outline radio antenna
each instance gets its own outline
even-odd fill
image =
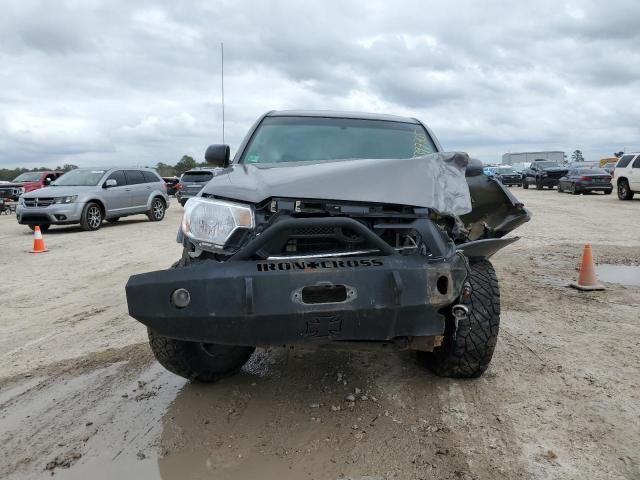
[[[222,143],[225,144],[225,120],[224,97],[224,49],[223,42],[221,42],[221,86],[222,108]]]

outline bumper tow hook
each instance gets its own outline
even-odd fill
[[[467,306],[461,304],[457,304],[452,307],[452,311],[454,322],[454,331],[452,337],[454,341],[456,338],[459,322],[459,321],[468,318],[469,310]]]

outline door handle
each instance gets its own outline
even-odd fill
[[[151,187],[149,186],[146,187],[147,190],[151,190]]]
[[[125,189],[126,192],[132,191],[129,189]]]

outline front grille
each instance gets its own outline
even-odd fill
[[[47,225],[50,221],[49,217],[45,215],[31,214],[23,214],[21,218],[21,222],[27,224],[38,224],[47,223]]]
[[[343,242],[340,242],[338,239],[324,236],[309,236],[301,238],[290,238],[286,245],[286,252],[307,253],[319,253],[325,251],[337,251],[348,250]]]
[[[547,174],[548,178],[557,179],[558,179],[566,175],[568,173],[566,172],[547,172]]]
[[[298,228],[292,231],[291,236],[307,237],[314,236],[333,236],[335,229],[332,227],[306,227],[304,228]]]
[[[53,198],[40,198],[36,197],[38,198],[25,198],[24,201],[24,205],[27,207],[46,207],[52,204],[54,200]]]
[[[0,189],[0,198],[9,198],[13,195],[12,194],[10,189]]]

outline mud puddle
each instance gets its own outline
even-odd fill
[[[55,468],[55,477],[63,479],[86,479],[139,478],[168,480],[261,478],[265,479],[406,478],[428,478],[439,473],[448,478],[472,478],[472,471],[484,473],[495,478],[506,478],[509,470],[524,471],[514,433],[500,404],[490,406],[490,413],[479,411],[480,402],[487,404],[485,389],[477,385],[470,390],[457,382],[432,376],[416,365],[413,356],[407,354],[330,351],[303,352],[275,350],[268,353],[257,352],[240,373],[210,386],[187,382],[163,371],[157,364],[139,374],[143,387],[138,388],[135,382],[128,385],[129,398],[108,418],[104,417],[96,433],[78,452],[83,455],[68,468]],[[506,474],[487,464],[470,464],[466,444],[470,435],[480,458],[490,453]],[[130,399],[141,392],[158,391],[157,395],[137,402]],[[496,420],[494,412],[501,412],[500,422]]]
[[[630,286],[640,286],[640,266],[617,265],[613,264],[600,264],[596,266],[596,272],[600,280],[604,282],[620,284]]]

